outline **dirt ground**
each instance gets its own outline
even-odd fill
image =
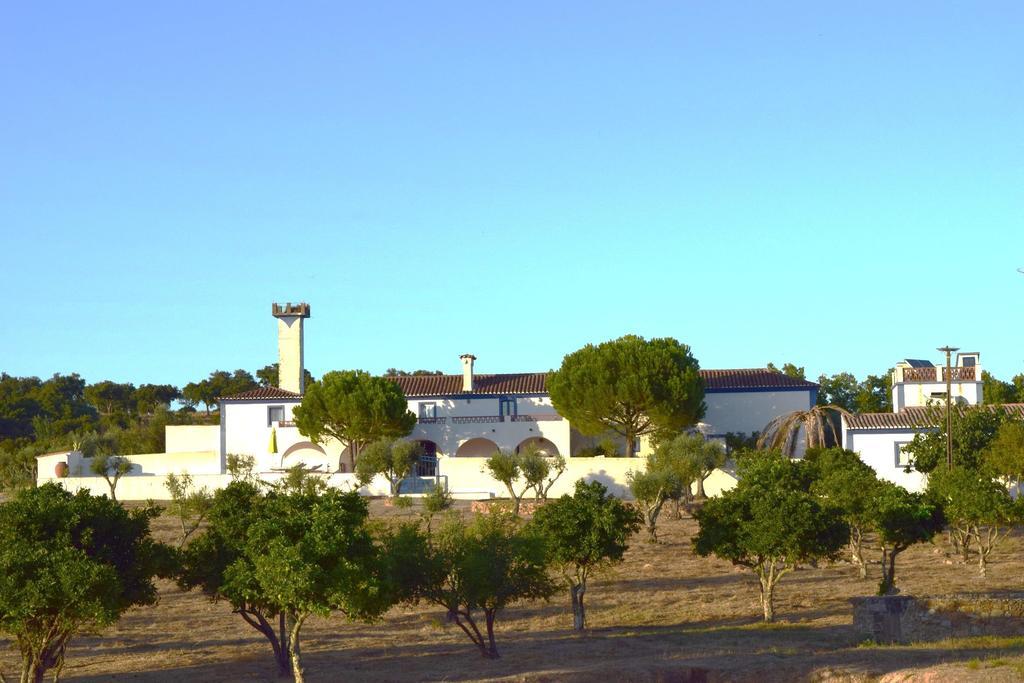
[[[1024,633],[1014,637],[982,637],[884,647],[864,644],[852,628],[851,597],[874,594],[880,569],[874,565],[867,581],[858,580],[855,568],[845,563],[797,571],[783,579],[777,592],[776,625],[761,625],[757,585],[753,575],[716,559],[695,557],[689,543],[696,526],[692,519],[673,520],[665,516],[658,545],[636,538],[623,563],[594,578],[587,592],[589,631],[579,636],[572,632],[568,593],[550,601],[517,605],[500,614],[496,627],[501,660],[485,661],[457,627],[444,625],[442,610],[430,605],[395,608],[376,624],[351,623],[340,616],[311,620],[303,629],[303,657],[309,681],[468,681],[487,680],[720,681],[869,680],[902,681],[1024,681]],[[222,603],[211,603],[197,593],[185,593],[164,581],[158,606],[131,610],[113,629],[74,640],[68,654],[64,681],[278,681],[268,643]],[[1000,593],[1024,589],[1024,537],[1011,536],[997,549],[987,579],[979,579],[976,566],[956,563],[941,545],[918,545],[900,557],[896,578],[904,594],[940,594],[966,591]],[[15,652],[1,649],[0,672],[16,674]],[[418,510],[393,510],[373,500],[374,515],[415,516]],[[155,525],[158,537],[173,539],[173,523],[164,517]]]

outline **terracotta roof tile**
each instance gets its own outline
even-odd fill
[[[220,397],[221,400],[276,400],[301,399],[303,395],[275,387],[260,387],[256,389],[227,396]]]
[[[795,378],[764,368],[749,369],[700,370],[708,392],[750,389],[811,389],[817,387],[815,383]],[[474,378],[475,385],[473,394],[547,394],[546,383],[547,373],[518,373],[514,374],[477,374]],[[426,375],[422,376],[388,376],[399,385],[407,397],[461,395],[463,375]]]
[[[845,419],[849,429],[864,430],[917,429],[936,427],[943,414],[943,406],[934,407],[908,407],[897,413],[867,413],[855,414]],[[982,406],[991,410],[1002,409],[1014,416],[1020,418],[1024,418],[1024,403],[1007,404]],[[958,411],[962,414],[966,408],[962,406],[957,406]]]

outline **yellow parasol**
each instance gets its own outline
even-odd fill
[[[276,427],[272,429],[270,439],[269,448],[269,452],[276,453],[278,449],[277,446],[276,431]]]

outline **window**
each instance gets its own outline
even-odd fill
[[[962,356],[962,367],[976,367],[977,361],[977,356]]]
[[[912,466],[912,458],[910,453],[905,450],[905,447],[911,443],[909,442],[898,442],[894,444],[895,450],[895,464],[897,468],[906,468]]]
[[[279,406],[268,406],[268,426],[273,426],[277,423],[285,420],[285,410],[284,406],[277,405]]]
[[[502,397],[499,404],[500,410],[499,414],[503,417],[510,416],[514,416],[517,414],[516,405],[516,401],[514,398],[506,397]]]
[[[421,402],[419,405],[419,417],[422,419],[433,419],[437,417],[437,407],[436,402]]]

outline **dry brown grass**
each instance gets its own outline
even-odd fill
[[[976,638],[893,647],[864,646],[852,629],[848,598],[875,593],[878,567],[867,581],[859,580],[851,564],[803,569],[783,579],[777,594],[777,625],[761,625],[756,583],[751,575],[717,559],[696,558],[689,547],[694,521],[664,519],[657,546],[637,538],[624,563],[595,578],[588,592],[589,632],[573,634],[567,593],[547,603],[523,604],[503,612],[497,624],[501,660],[483,660],[456,626],[444,626],[442,611],[429,605],[396,608],[374,625],[346,622],[342,617],[311,621],[303,630],[303,655],[310,680],[382,681],[563,680],[649,681],[726,680],[788,681],[793,680],[921,680],[927,667],[927,680],[1020,680],[1024,671],[1024,638]],[[224,604],[212,604],[197,593],[184,593],[165,581],[158,606],[131,610],[116,626],[100,635],[78,638],[70,649],[64,675],[67,680],[220,681],[276,680],[268,644]],[[936,594],[965,591],[1001,592],[1022,589],[1024,539],[1014,535],[998,550],[987,579],[979,579],[975,567],[949,563],[943,547],[927,545],[916,546],[899,559],[898,582],[906,594]],[[394,510],[374,500],[373,513],[390,517],[415,515],[417,510]],[[0,671],[15,671],[13,651],[0,651]],[[172,520],[160,519],[156,531],[165,541],[173,538]]]

